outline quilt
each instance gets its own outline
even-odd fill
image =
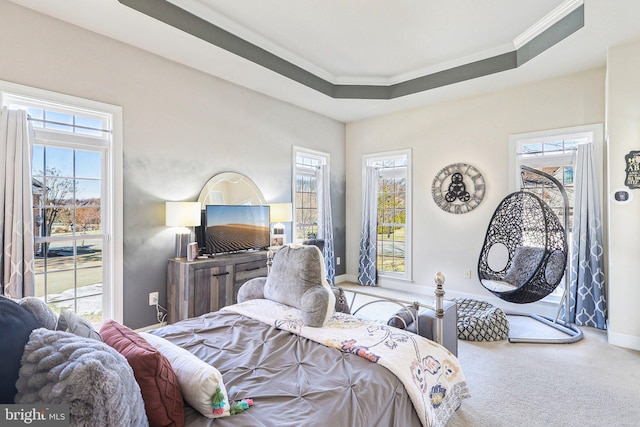
[[[364,321],[348,314],[336,313],[323,328],[305,327],[301,319],[300,310],[267,299],[257,299],[225,307],[220,311],[231,311],[303,337],[328,347],[334,348],[346,353],[351,353],[384,367],[393,373],[404,385],[423,426],[428,427],[437,427],[444,426],[451,415],[470,394],[462,369],[456,357],[443,347],[423,337],[385,325]]]

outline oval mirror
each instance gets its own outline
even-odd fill
[[[225,172],[213,176],[204,186],[197,200],[201,204],[202,210],[207,205],[265,205],[266,202],[260,190],[254,182],[249,178],[239,173],[231,172]]]

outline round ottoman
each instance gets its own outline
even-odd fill
[[[506,315],[503,310],[485,301],[481,301],[465,298],[453,298],[457,305],[458,313],[457,323],[458,333],[458,338],[471,341],[496,341],[506,339],[509,334],[509,324]]]

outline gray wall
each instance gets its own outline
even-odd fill
[[[164,226],[164,202],[168,200],[196,200],[203,185],[212,176],[225,170],[245,173],[259,186],[268,202],[291,201],[292,146],[296,145],[330,153],[333,213],[336,241],[336,255],[345,260],[345,126],[341,123],[229,83],[113,40],[23,8],[4,0],[0,0],[0,80],[12,82],[116,105],[123,107],[124,135],[124,323],[134,329],[155,323],[155,308],[148,306],[148,292],[159,291],[161,305],[166,302],[166,263],[173,253],[174,231]],[[344,274],[344,262],[338,268],[337,274]]]

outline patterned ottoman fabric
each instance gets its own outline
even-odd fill
[[[506,339],[509,334],[509,324],[506,315],[503,310],[487,302],[464,298],[453,298],[457,305],[458,311],[457,327],[458,329],[458,338],[470,341],[496,341]]]

